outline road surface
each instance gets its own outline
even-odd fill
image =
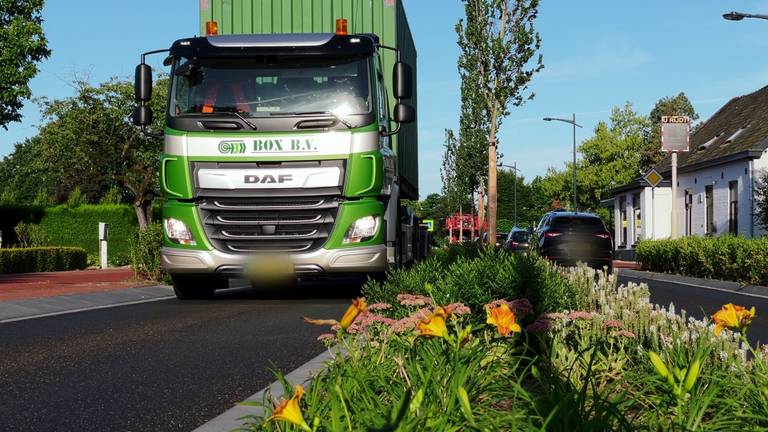
[[[295,291],[287,298],[256,299],[252,291],[237,290],[220,294],[216,300],[195,302],[169,300],[0,324],[0,431],[190,431],[275,381],[272,369],[289,372],[319,354],[325,348],[315,339],[326,329],[302,323],[302,316],[329,318],[339,317],[355,294],[355,287],[327,285],[308,287]]]

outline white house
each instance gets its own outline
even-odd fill
[[[768,86],[753,93],[732,99],[703,124],[699,126],[691,136],[689,152],[678,154],[677,216],[678,235],[714,235],[731,234],[752,237],[767,234],[754,220],[755,200],[754,188],[760,174],[768,169]],[[632,257],[635,243],[642,239],[666,238],[671,235],[672,214],[671,171],[670,157],[668,156],[655,167],[666,180],[653,189],[644,180],[639,179],[613,190],[614,227],[617,257]]]

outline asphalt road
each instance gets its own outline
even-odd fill
[[[360,285],[327,284],[306,286],[286,293],[268,293],[240,290],[218,293],[216,300],[196,302],[170,300],[0,324],[0,431],[190,431],[275,381],[273,369],[288,373],[324,350],[316,338],[326,329],[305,324],[301,316],[332,318],[341,315]]]
[[[673,302],[678,313],[682,308],[691,316],[698,318],[710,316],[725,304],[732,303],[750,308],[755,305],[757,314],[749,329],[748,336],[753,345],[756,340],[768,342],[768,299],[731,292],[706,289],[682,284],[624,276],[620,274],[619,279],[620,284],[631,282],[648,284],[651,292],[651,302],[666,306]]]

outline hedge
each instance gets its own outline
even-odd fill
[[[643,240],[636,247],[636,257],[645,270],[698,277],[734,281],[747,284],[768,285],[768,238],[747,239],[743,237],[722,236],[718,237],[690,237],[674,240]]]
[[[0,249],[0,274],[15,273],[41,272],[75,270],[84,269],[87,265],[87,254],[85,250],[81,248],[71,247],[36,247],[34,248],[16,248]]]
[[[109,239],[108,250],[111,262],[127,263],[130,252],[130,242],[137,228],[136,214],[130,205],[83,205],[76,207],[58,206],[45,209],[45,214],[40,223],[48,237],[51,245],[62,246],[75,246],[84,248],[89,256],[98,256],[98,226],[99,222],[105,222],[109,224]]]

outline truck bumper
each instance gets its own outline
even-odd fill
[[[305,254],[290,254],[286,256],[294,263],[295,273],[299,276],[319,275],[337,273],[357,273],[382,272],[387,269],[387,254],[385,245],[371,246],[330,250],[321,249]],[[211,274],[216,273],[236,276],[244,273],[247,255],[226,254],[217,250],[206,251],[194,250],[187,250],[164,247],[160,250],[163,268],[171,274]]]

